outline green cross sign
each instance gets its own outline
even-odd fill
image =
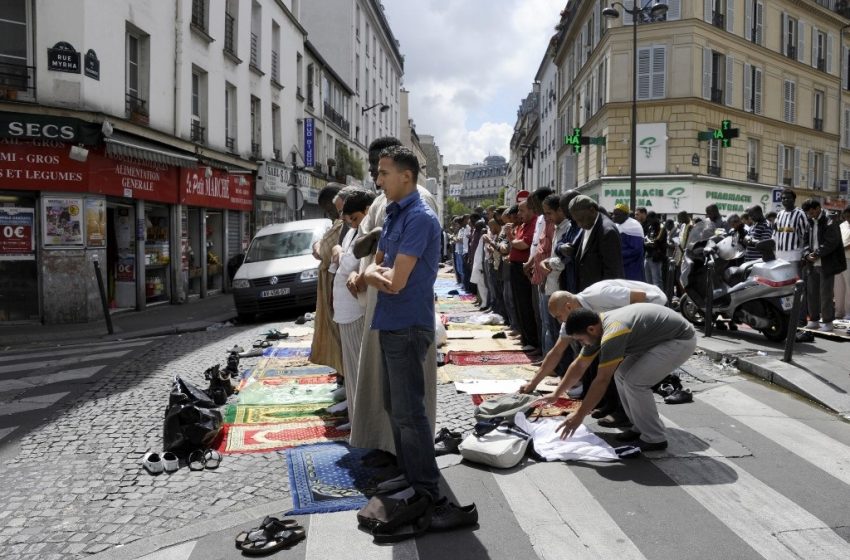
[[[573,150],[576,154],[581,152],[581,144],[582,146],[581,137],[581,128],[573,128],[573,135],[565,135],[565,145],[569,145],[573,147]]]
[[[698,132],[698,141],[709,140],[721,140],[721,146],[725,148],[731,146],[731,139],[739,137],[739,129],[731,127],[731,120],[722,120],[720,129]]]

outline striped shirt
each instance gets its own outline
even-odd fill
[[[766,219],[756,223],[755,223],[746,235],[756,242],[771,239],[773,233],[769,223]],[[761,259],[762,257],[761,253],[753,247],[747,247],[745,255],[745,260],[750,261]]]
[[[801,251],[805,246],[808,240],[809,232],[809,222],[803,210],[799,208],[795,208],[790,211],[784,210],[780,211],[775,222],[775,229],[773,236],[776,242],[776,251]]]

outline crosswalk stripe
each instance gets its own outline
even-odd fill
[[[28,397],[10,402],[0,403],[0,416],[3,416],[36,410],[50,407],[70,393],[68,392],[60,392],[43,395]]]
[[[306,543],[305,560],[325,560],[337,558],[368,558],[372,560],[418,560],[419,556],[415,541],[412,539],[388,546],[378,546],[373,544],[371,536],[362,531],[352,529],[356,524],[356,512],[352,511],[310,515],[309,536]]]
[[[569,551],[569,558],[586,559],[611,558],[640,560],[646,558],[570,469],[559,463],[540,463],[526,466],[518,471],[492,473],[499,487],[507,500],[523,531],[528,534],[537,555],[543,559],[564,558],[564,551]]]
[[[89,378],[105,367],[103,366],[92,366],[88,367],[66,370],[51,374],[26,377],[20,379],[0,380],[0,393],[4,392],[27,389],[35,387],[39,387],[52,384]]]
[[[118,343],[114,342],[94,345],[88,345],[84,347],[67,347],[69,348],[58,347],[48,351],[43,349],[39,351],[15,353],[0,356],[0,362],[7,362],[27,360],[38,358],[53,357],[58,355],[67,356],[91,353],[103,350],[125,349],[141,347],[150,344],[151,340],[142,340],[144,341],[122,342]]]
[[[95,354],[84,356],[75,356],[37,362],[23,362],[10,365],[0,366],[0,374],[5,373],[21,371],[32,371],[43,368],[85,363],[100,360],[105,360],[120,357],[130,353],[132,349]]]
[[[658,459],[653,464],[668,476],[712,514],[765,558],[797,560],[812,557],[812,551],[818,551],[820,559],[850,559],[850,545],[818,518],[783,495],[760,481],[744,469],[727,459],[720,457],[685,459]],[[668,427],[679,428],[672,420],[663,418]]]
[[[800,421],[793,419],[763,403],[728,385],[700,393],[700,401],[706,403],[750,428],[850,486],[850,448]]]

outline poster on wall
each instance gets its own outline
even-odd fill
[[[105,199],[101,199],[87,198],[85,202],[86,236],[86,245],[93,248],[106,247],[106,204]]]
[[[82,213],[83,199],[79,197],[44,197],[42,201],[43,205],[43,222],[44,246],[82,246],[84,242],[82,220]]]
[[[637,150],[636,168],[637,173],[666,173],[667,169],[666,160],[666,144],[667,140],[666,123],[638,123],[636,129],[638,143]]]
[[[34,232],[34,208],[0,207],[0,261],[7,260],[35,260]]]

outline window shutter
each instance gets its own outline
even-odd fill
[[[800,158],[801,152],[800,148],[794,148],[794,154],[793,177],[793,186],[800,186]]]
[[[704,21],[710,24],[712,23],[713,7],[714,0],[704,0]]]
[[[850,148],[850,106],[845,106],[844,111],[843,131],[844,137],[844,148]]]
[[[743,107],[746,112],[754,112],[753,103],[753,97],[752,92],[753,88],[752,79],[752,67],[749,63],[744,63],[744,102]]]
[[[652,56],[651,97],[654,99],[666,98],[666,46],[655,46],[652,51]]]
[[[703,56],[703,73],[702,94],[704,99],[711,100],[712,65],[712,50],[708,47],[704,47]]]
[[[782,54],[787,56],[787,40],[786,36],[789,23],[787,14],[783,13],[781,19],[781,50]]]
[[[797,54],[797,58],[799,62],[805,62],[805,33],[806,29],[804,21],[798,19],[797,25],[798,43]]]
[[[734,90],[734,60],[732,56],[727,55],[726,62],[725,102],[726,106],[731,106],[733,102]]]
[[[841,60],[844,83],[841,85],[846,89],[850,89],[847,85],[850,85],[850,72],[848,68],[848,62],[850,62],[850,50],[846,47],[842,45],[842,56]]]
[[[755,39],[757,44],[763,45],[763,3],[760,1],[755,4],[755,12],[754,16],[755,20]]]
[[[823,189],[828,191],[832,191],[831,178],[831,161],[832,157],[830,153],[825,153],[824,156],[823,183]]]
[[[638,49],[638,80],[637,89],[638,99],[644,100],[650,98],[651,90],[651,74],[650,62],[652,47],[644,47]]]
[[[753,99],[753,112],[759,115],[763,114],[762,105],[763,77],[763,73],[761,68],[756,67],[754,72],[753,91],[754,92]]]
[[[811,66],[816,68],[817,64],[817,60],[818,56],[817,49],[817,31],[818,31],[816,27],[812,26],[812,32],[811,55]]]
[[[624,10],[623,17],[623,25],[633,25],[633,18],[631,14]],[[634,0],[625,0],[623,3],[629,11],[634,8]]]
[[[777,159],[777,179],[776,181],[777,185],[783,184],[783,179],[785,164],[785,146],[782,144],[778,144]]]
[[[826,54],[826,71],[830,74],[832,71],[832,66],[834,43],[834,37],[831,33],[827,35]]]
[[[582,30],[577,38],[577,47],[580,54],[580,61],[579,68],[583,67],[586,61],[585,36],[585,30]]]
[[[734,7],[736,0],[727,0],[726,12],[725,17],[725,21],[726,31],[730,33],[734,33],[734,14],[735,10]]]
[[[792,81],[790,84],[790,96],[791,118],[791,122],[796,124],[796,83]]]
[[[593,33],[593,49],[597,46],[600,40],[601,34],[600,23],[599,25],[600,18],[604,17],[599,13],[595,12],[592,17],[593,17],[594,24],[592,25]]]
[[[745,38],[748,40],[752,40],[753,22],[753,4],[752,0],[745,0]]]
[[[815,177],[816,175],[814,167],[815,155],[813,150],[808,150],[807,180],[807,184],[809,188],[814,187],[815,183]]]
[[[666,3],[668,4],[667,21],[672,21],[681,19],[681,0],[670,0]]]

